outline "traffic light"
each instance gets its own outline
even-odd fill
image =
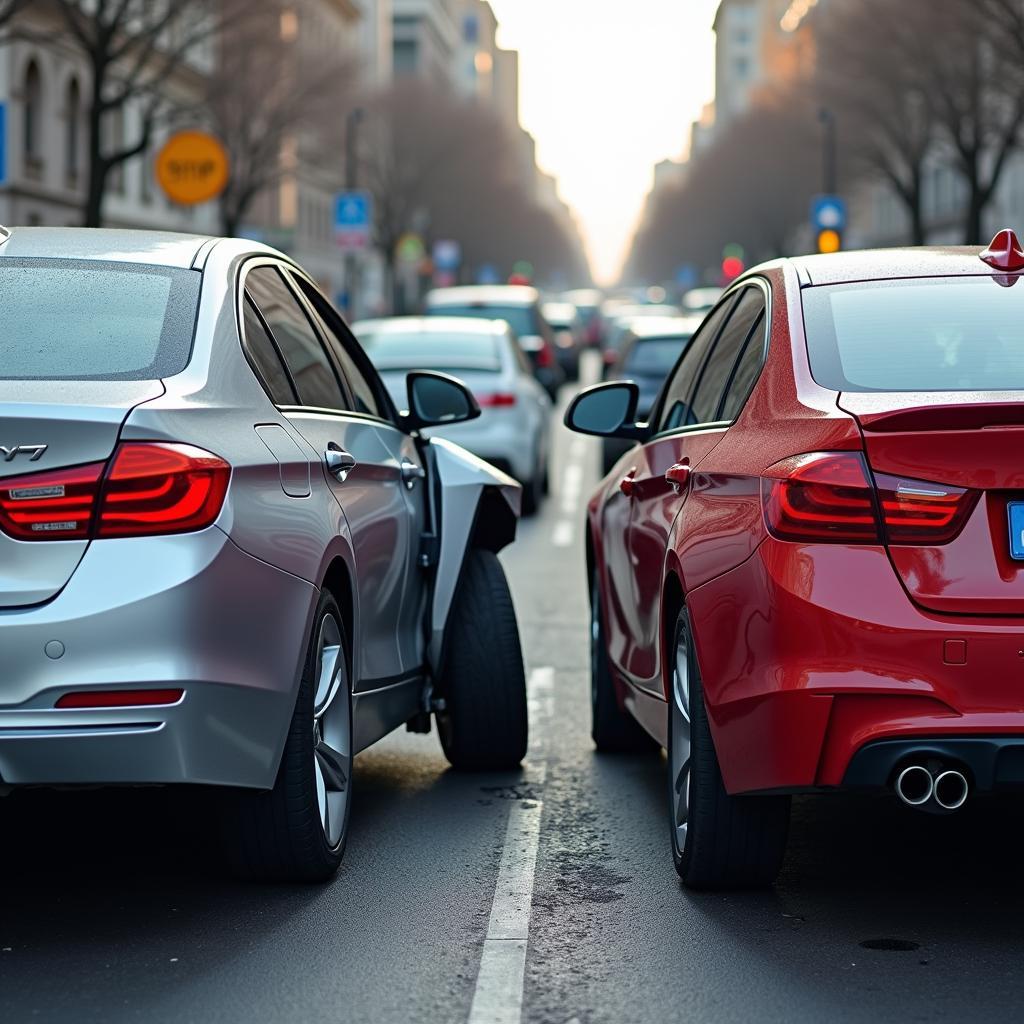
[[[723,280],[728,283],[741,275],[746,268],[745,263],[745,249],[737,243],[730,243],[724,247],[721,268]]]
[[[838,230],[831,228],[820,229],[817,235],[817,252],[821,254],[831,254],[840,252],[842,249],[842,235]]]

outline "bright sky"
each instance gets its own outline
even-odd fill
[[[625,257],[658,161],[683,155],[688,141],[690,125],[713,94],[714,39],[711,26],[719,0],[490,0],[500,23],[499,44],[520,51],[521,123],[537,140],[540,167],[558,177],[561,193],[578,218],[595,276],[602,284],[615,281]]]

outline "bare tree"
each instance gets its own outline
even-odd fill
[[[819,21],[817,95],[837,119],[854,176],[880,179],[892,189],[905,208],[910,223],[912,244],[925,243],[923,196],[925,162],[937,138],[936,116],[926,68],[921,66],[922,40],[930,29],[925,16],[934,5],[911,0],[896,5],[889,0],[860,0],[858,4],[833,5]]]
[[[933,97],[937,120],[969,192],[964,225],[965,243],[972,244],[982,242],[984,213],[995,195],[1011,156],[1019,149],[1024,121],[1024,69],[1020,62],[1020,53],[1007,48],[1003,24],[1018,22],[1021,14],[1017,0],[1001,0],[1002,20],[988,16],[995,0],[986,0],[987,7],[974,0],[951,0],[938,5],[926,0],[912,0],[928,10],[929,30],[921,42],[926,61],[926,84]]]
[[[0,0],[0,26],[3,26],[10,22],[21,9],[27,6],[28,0]]]
[[[205,115],[229,153],[232,177],[220,199],[221,230],[227,235],[234,235],[258,196],[281,181],[290,170],[284,151],[293,145],[304,162],[315,166],[336,166],[340,185],[345,114],[355,103],[358,68],[355,59],[327,49],[319,54],[299,53],[296,38],[281,37],[280,20],[282,5],[267,0],[238,14],[220,35],[217,65],[208,82],[204,106]]]
[[[83,54],[88,65],[90,82],[86,104],[87,186],[82,219],[87,227],[102,224],[104,198],[112,171],[149,149],[158,117],[170,108],[166,87],[171,79],[186,66],[200,44],[211,37],[241,4],[241,0],[232,1],[230,13],[224,1],[210,0],[95,0],[87,5],[77,0],[42,0],[54,7],[60,18],[66,39]],[[135,137],[111,139],[104,128],[115,119],[124,124],[126,108],[137,104],[139,123]]]

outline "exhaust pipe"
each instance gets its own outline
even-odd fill
[[[895,784],[895,789],[898,796],[905,805],[913,807],[923,807],[932,797],[936,787],[931,774],[923,765],[915,764],[904,768],[897,777]],[[959,773],[945,772],[942,777],[946,775]]]
[[[934,798],[939,807],[946,811],[956,811],[964,805],[969,795],[969,785],[968,781],[962,772],[955,770],[947,770],[940,773],[934,780],[933,791]]]

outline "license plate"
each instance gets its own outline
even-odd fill
[[[1024,502],[1012,502],[1008,504],[1008,509],[1011,557],[1016,560],[1024,560]]]

